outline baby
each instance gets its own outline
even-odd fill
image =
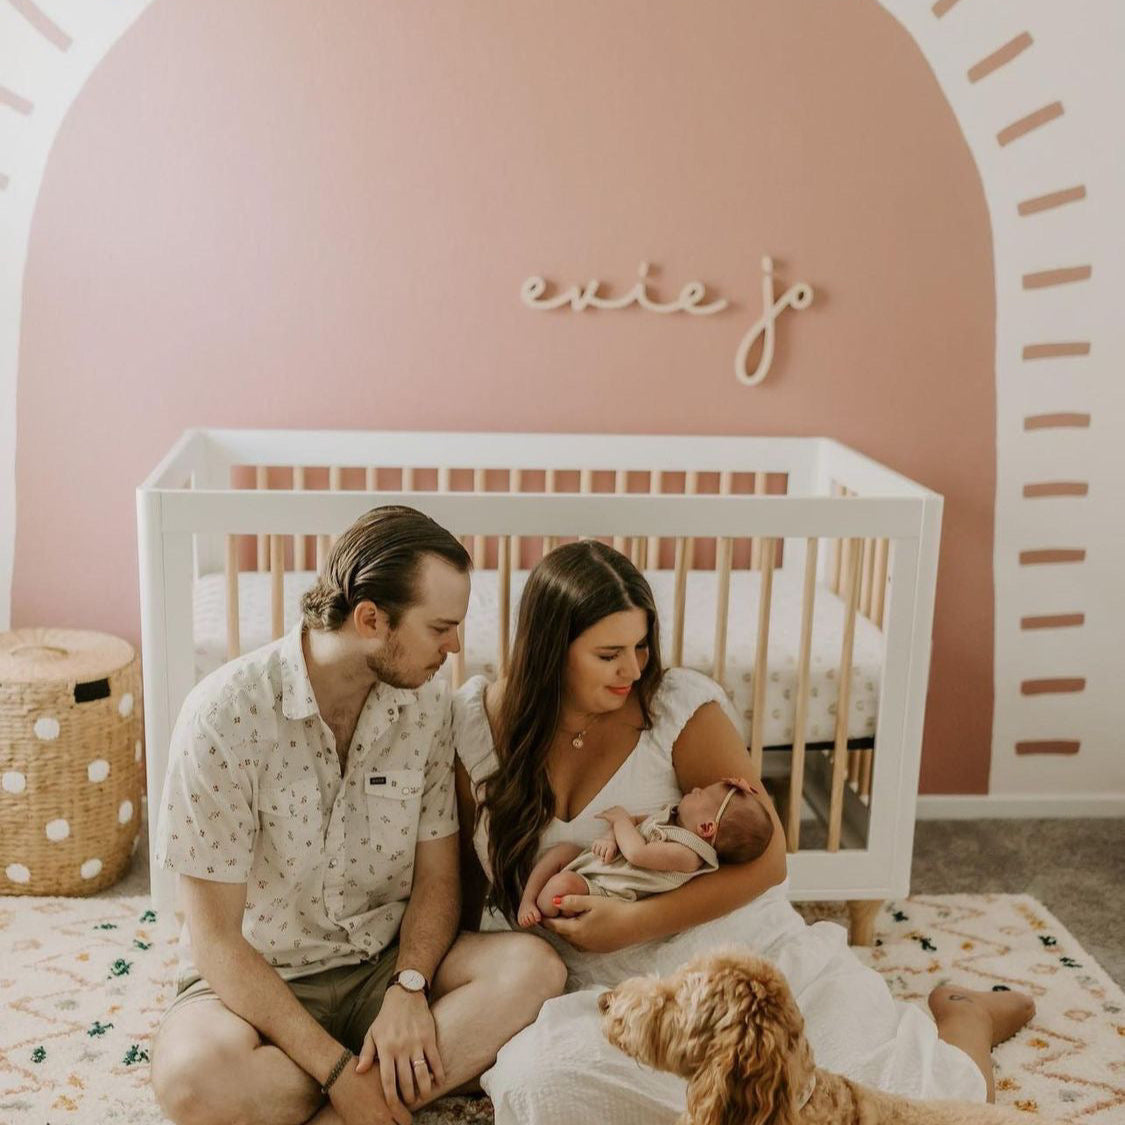
[[[546,851],[530,873],[516,917],[520,926],[528,927],[559,914],[562,896],[592,894],[630,901],[679,887],[696,875],[718,869],[719,861],[743,864],[763,854],[773,835],[773,823],[756,789],[743,778],[727,778],[705,788],[697,788],[684,795],[677,807],[667,806],[649,817],[634,816],[618,805],[597,815],[609,824],[609,832],[593,841],[588,851],[573,843],[558,844]]]

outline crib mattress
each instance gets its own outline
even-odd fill
[[[791,745],[795,716],[802,591],[802,578],[783,569],[774,571],[763,732],[764,746]],[[806,740],[819,743],[834,738],[838,693],[837,681],[845,610],[841,599],[823,585],[817,589],[813,624]],[[732,572],[726,667],[722,684],[742,720],[747,743],[750,738],[760,579],[758,571]],[[883,634],[865,618],[857,614],[847,729],[849,739],[874,736],[883,652]],[[466,627],[465,675],[496,675],[498,581],[495,571],[474,572]],[[226,579],[222,573],[198,578],[194,591],[194,647],[196,675],[201,678],[226,660]],[[712,670],[718,577],[714,571],[695,571],[688,574],[683,665],[710,674]],[[239,575],[240,639],[244,653],[270,641],[270,574],[245,571]],[[674,572],[650,571],[645,574],[652,587],[661,623],[662,645],[666,660],[670,653],[674,598]],[[284,577],[285,626],[288,630],[298,619],[300,595],[316,580],[313,571],[287,572]],[[527,571],[512,572],[511,601],[513,622]]]

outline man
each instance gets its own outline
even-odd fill
[[[458,651],[458,627],[467,612],[470,560],[460,543],[426,516],[406,507],[384,507],[368,513],[340,537],[317,584],[302,598],[303,623],[283,639],[231,662],[198,684],[186,700],[173,735],[155,862],[178,873],[185,917],[179,994],[163,1020],[154,1045],[152,1077],[158,1101],[177,1125],[240,1122],[407,1125],[409,1110],[473,1080],[491,1064],[501,1044],[534,1020],[543,1001],[562,991],[566,971],[547,943],[525,934],[456,934],[460,908],[457,831],[448,691],[430,680],[449,653]]]

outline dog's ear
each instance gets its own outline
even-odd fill
[[[726,1017],[714,1027],[705,1058],[688,1086],[688,1121],[696,1125],[796,1125],[798,1114],[794,1104],[796,1090],[812,1070],[812,1059],[803,1032],[803,1019],[782,976],[766,965],[728,965],[724,974],[725,986],[718,993],[723,998]]]
[[[711,1050],[702,1066],[689,1079],[684,1125],[744,1125],[748,1119],[741,1107],[737,1109],[732,1087],[732,1061],[727,1050]]]

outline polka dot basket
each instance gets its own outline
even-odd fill
[[[135,650],[123,640],[100,633],[58,629],[26,629],[0,634],[0,894],[87,895],[105,888],[122,877],[139,840],[143,770],[140,669]]]

